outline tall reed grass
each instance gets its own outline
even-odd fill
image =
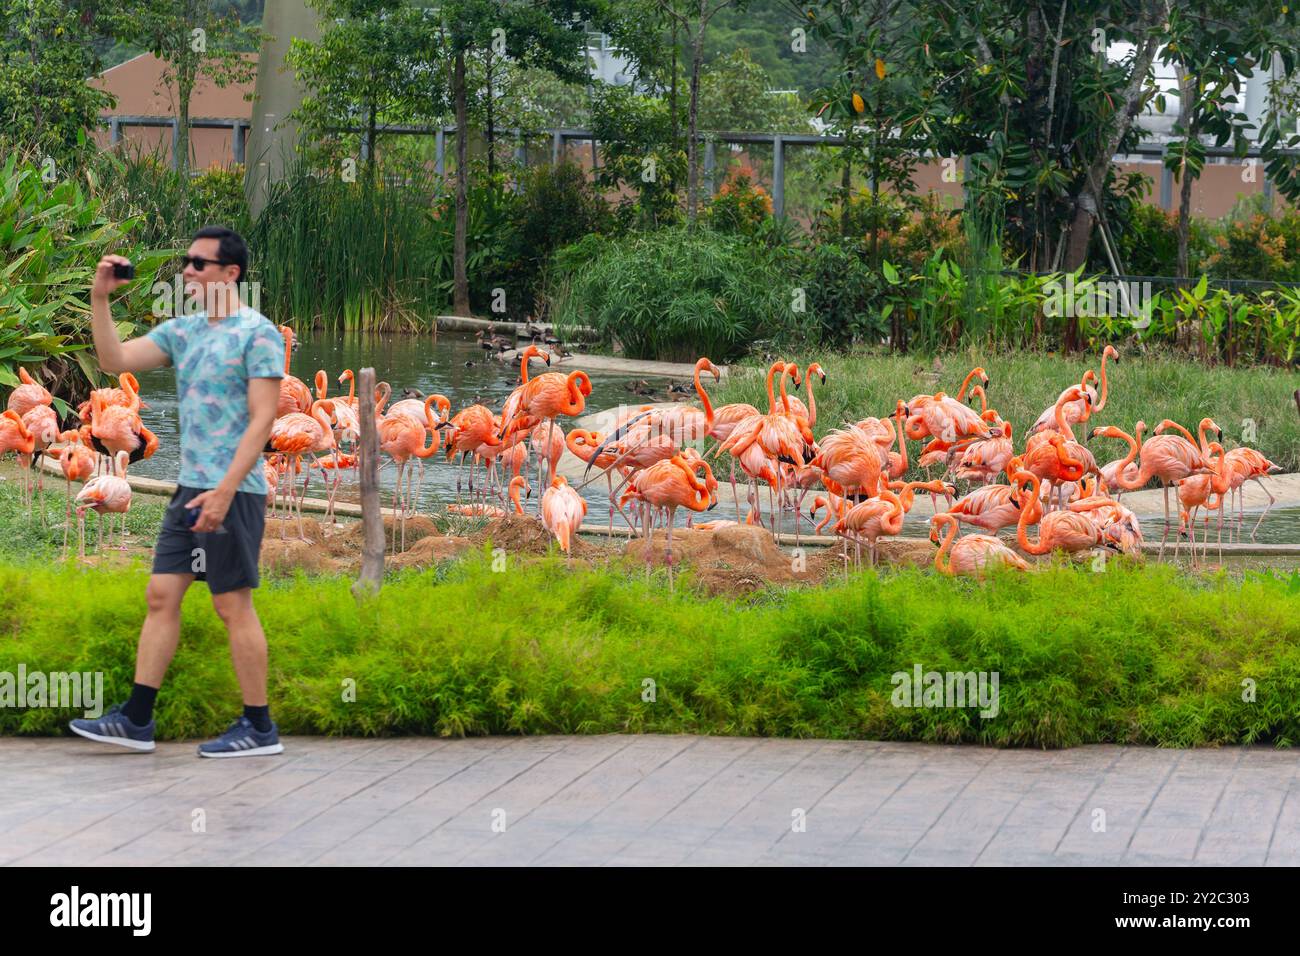
[[[268,200],[251,233],[250,244],[256,253],[252,276],[262,284],[262,310],[330,331],[424,331],[433,327],[436,314],[445,310],[447,299],[430,256],[437,228],[431,214],[440,188],[432,174],[400,185],[369,184],[362,175],[350,183],[335,175],[317,175],[300,163],[270,189]]]

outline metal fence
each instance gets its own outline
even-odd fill
[[[700,132],[696,141],[703,145],[703,175],[710,193],[717,191],[717,144],[764,145],[772,148],[772,196],[774,213],[780,217],[785,211],[785,164],[787,147],[841,147],[845,145],[845,137],[803,134],[741,132]],[[570,142],[591,142],[593,168],[599,167],[598,144],[591,130],[576,128],[556,128],[532,131],[509,128],[498,130],[503,139],[514,139],[514,158],[522,165],[529,161],[526,137],[547,136],[550,140],[550,161],[556,164]],[[1173,210],[1173,171],[1164,165],[1168,144],[1146,144],[1114,157],[1116,163],[1133,160],[1160,162],[1159,195],[1161,209]],[[172,133],[172,165],[176,167],[179,129],[176,118],[149,116],[102,116],[101,121],[109,127],[111,144],[121,143],[123,127],[171,128]],[[433,136],[435,140],[435,171],[445,176],[447,138],[456,134],[455,125],[437,127],[398,125],[377,126],[376,132],[385,135]],[[252,126],[249,120],[240,118],[191,118],[190,129],[231,129],[232,160],[245,164],[246,131]],[[1243,157],[1227,147],[1205,146],[1205,153],[1208,159],[1230,159],[1238,163],[1261,162],[1261,150],[1252,146]],[[366,159],[373,148],[364,129],[338,129],[337,132],[362,134],[361,159]],[[1273,198],[1273,188],[1261,165],[1261,190],[1270,206]],[[938,161],[946,157],[923,153],[929,160]],[[1281,150],[1284,155],[1297,156],[1300,150]]]

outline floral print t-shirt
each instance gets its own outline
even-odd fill
[[[217,487],[227,472],[248,424],[248,379],[284,377],[284,340],[276,327],[264,315],[244,305],[238,311],[215,323],[209,323],[205,312],[168,319],[145,336],[159,346],[175,369],[181,442],[180,485],[207,490]],[[236,490],[266,495],[268,489],[260,464],[252,468]]]

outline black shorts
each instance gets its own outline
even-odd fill
[[[236,491],[223,523],[224,531],[194,533],[185,523],[186,504],[205,489],[178,486],[165,512],[155,551],[152,574],[194,574],[197,580],[206,582],[212,594],[259,586],[259,558],[265,523],[266,495]]]

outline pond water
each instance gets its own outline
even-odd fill
[[[374,366],[377,379],[388,381],[393,387],[392,401],[400,399],[405,388],[446,395],[452,403],[453,413],[477,401],[498,411],[518,381],[518,362],[500,362],[479,347],[472,334],[443,333],[434,341],[431,336],[383,335],[344,338],[318,334],[302,340],[291,359],[291,372],[312,387],[315,371],[323,368],[330,378],[329,395],[340,394],[336,379],[343,370]],[[180,455],[174,371],[166,369],[139,375],[143,400],[151,407],[141,412],[145,425],[157,434],[161,442],[155,456],[132,465],[132,474],[172,481],[178,476]],[[426,463],[419,510],[428,511],[455,499],[455,469],[440,452]],[[587,402],[588,411],[595,412],[627,403],[645,401],[627,390],[628,376],[591,372],[592,393]],[[602,480],[585,488],[591,515],[607,514],[608,498]],[[355,472],[345,472],[339,493],[342,501],[359,501]],[[380,471],[385,506],[397,475],[391,464]],[[655,389],[666,389],[669,379],[645,379]],[[307,494],[319,497],[322,488],[317,475]],[[532,375],[545,368],[535,362]]]

